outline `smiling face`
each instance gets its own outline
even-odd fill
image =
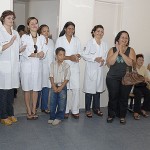
[[[50,34],[49,29],[47,26],[43,27],[41,30],[41,34],[45,36],[45,38],[48,38]]]
[[[36,19],[32,19],[32,21],[31,19],[28,25],[29,30],[32,32],[37,32],[39,26],[38,25],[38,21]]]
[[[6,26],[12,27],[14,23],[14,16],[13,15],[9,15],[5,17],[3,21],[3,25]]]
[[[65,30],[65,34],[68,36],[72,36],[75,32],[75,29],[73,25],[69,25]]]
[[[104,34],[104,29],[100,28],[97,28],[95,32],[93,30],[94,38],[98,39],[102,39],[102,38]]]
[[[128,39],[128,34],[124,32],[125,33],[122,33],[118,41],[119,44],[123,46],[127,46],[128,45],[129,37]]]

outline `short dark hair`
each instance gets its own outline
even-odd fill
[[[144,60],[144,55],[142,54],[137,54],[136,56],[136,60],[140,57],[142,57]]]
[[[91,32],[93,39],[94,37],[94,33],[92,32],[95,32],[98,28],[102,28],[104,31],[104,27],[101,25],[98,25],[94,26],[94,27]]]
[[[116,44],[116,42],[118,42],[122,34],[122,33],[126,33],[128,36],[128,42],[126,46],[129,46],[130,41],[130,37],[128,32],[126,31],[121,31],[116,35],[114,43]]]
[[[73,22],[69,21],[70,22],[67,22],[64,26],[62,31],[60,32],[59,37],[63,36],[65,34],[65,30],[68,26],[72,25],[75,29],[75,24]],[[74,34],[72,35],[75,35],[75,31]]]
[[[57,56],[60,51],[66,52],[64,48],[60,47],[58,47],[55,51],[55,53]]]
[[[4,21],[4,20],[7,16],[12,15],[13,15],[13,16],[15,20],[16,16],[14,12],[10,10],[5,10],[2,14],[0,18],[0,20],[2,23],[3,25]]]
[[[20,25],[17,27],[17,31],[20,32],[21,31],[25,31],[25,26],[24,25]]]

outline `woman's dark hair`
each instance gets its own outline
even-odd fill
[[[67,22],[64,26],[62,31],[60,32],[59,37],[63,36],[65,34],[65,30],[68,26],[72,25],[75,29],[75,24],[73,22],[69,21],[70,22]],[[72,35],[75,35],[75,31],[74,34]]]
[[[104,27],[101,25],[98,25],[94,26],[94,27],[91,32],[93,39],[94,37],[94,33],[92,32],[95,32],[98,28],[102,28],[104,31]]]
[[[136,60],[140,57],[142,57],[144,60],[144,55],[142,54],[137,54],[136,56]]]
[[[17,31],[20,32],[21,31],[25,31],[25,26],[24,25],[20,25],[17,27]]]
[[[38,32],[39,36],[40,35],[42,31],[43,28],[46,27],[49,29],[48,25],[44,24],[43,24],[39,27]]]
[[[0,18],[0,20],[2,23],[3,25],[4,21],[4,20],[7,16],[12,15],[13,15],[13,16],[15,20],[16,16],[14,12],[10,10],[5,10],[2,14]]]
[[[30,34],[30,29],[28,27],[30,23],[30,21],[35,19],[37,22],[38,24],[38,19],[34,17],[29,17],[27,20],[27,34]]]
[[[58,47],[55,51],[56,56],[60,51],[66,52],[65,51],[65,49],[61,47]]]
[[[126,33],[128,36],[128,42],[126,46],[129,46],[130,41],[130,37],[127,31],[121,31],[116,35],[114,43],[116,44],[116,42],[118,42],[122,34],[122,33]]]

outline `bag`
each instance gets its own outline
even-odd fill
[[[140,83],[145,82],[145,78],[141,75],[137,73],[136,69],[135,69],[131,72],[130,73],[128,67],[125,75],[122,79],[122,84],[125,85],[135,85]]]

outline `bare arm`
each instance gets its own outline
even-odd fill
[[[2,51],[4,51],[11,46],[14,42],[16,38],[16,35],[12,37],[9,43],[6,44],[2,46]]]
[[[129,56],[126,56],[125,54],[120,51],[120,53],[119,53],[122,57],[125,62],[128,66],[132,66],[133,64],[133,60],[135,63],[136,59],[136,55],[135,52],[133,48],[132,49],[131,47]]]
[[[57,93],[58,91],[58,90],[54,82],[54,78],[52,77],[50,77],[50,81],[52,86],[52,89],[55,90],[53,91]]]
[[[61,92],[64,87],[65,87],[69,80],[65,80],[60,87],[59,86],[57,92]]]
[[[106,61],[108,66],[114,65],[114,64],[116,61],[117,57],[119,53],[118,49],[114,54],[113,49],[114,48],[111,48],[108,53],[107,58],[107,60]]]

